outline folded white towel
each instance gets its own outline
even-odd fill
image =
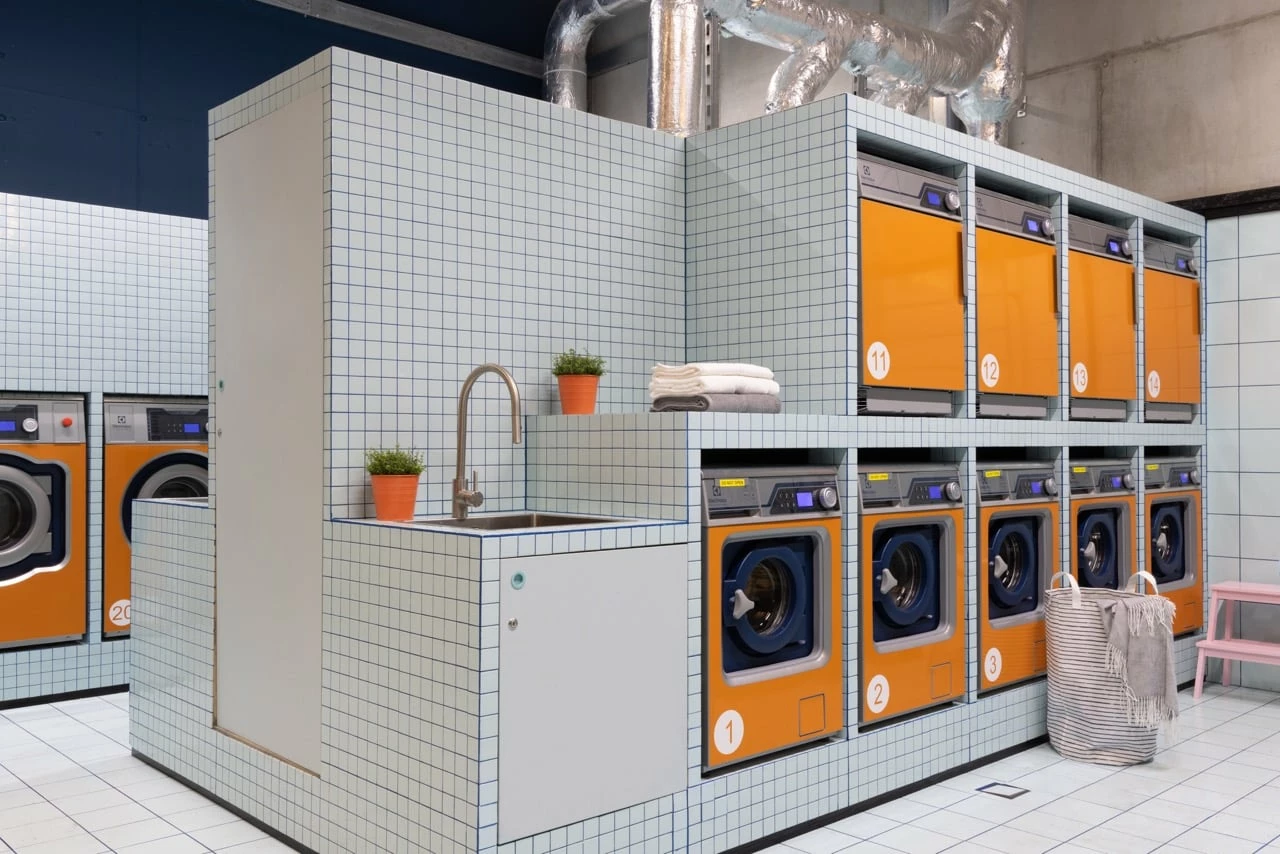
[[[744,363],[692,363],[681,366],[656,365],[652,370],[652,376],[656,379],[691,379],[701,376],[731,376],[752,377],[771,380],[775,377],[770,368]]]
[[[651,381],[649,388],[651,399],[667,396],[684,396],[704,394],[762,394],[778,396],[780,389],[778,383],[771,379],[754,377],[709,375],[688,379],[676,379],[656,378]]]

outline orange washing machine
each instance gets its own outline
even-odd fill
[[[1147,421],[1186,422],[1193,418],[1195,407],[1201,403],[1201,291],[1195,252],[1191,247],[1148,237],[1144,242],[1144,297],[1143,301],[1146,417]]]
[[[977,399],[979,416],[1045,418],[1049,412],[1049,400],[1059,395],[1058,275],[1054,225],[1049,208],[979,189],[976,198],[978,228],[976,233]]]
[[[861,513],[860,534],[860,722],[869,725],[963,698],[966,687],[966,644],[964,618],[964,498],[958,470],[954,465],[935,464],[886,468],[859,467],[859,484]]]
[[[83,399],[0,396],[0,648],[24,646],[83,639],[87,629],[87,527],[88,462]]]
[[[200,499],[208,497],[208,406],[205,400],[108,398],[104,402],[104,468],[103,499],[104,561],[103,633],[105,637],[127,636],[131,622],[131,547],[133,502],[138,499],[159,498]]]
[[[1201,479],[1197,461],[1193,458],[1148,459],[1145,469],[1145,515],[1149,554],[1149,571],[1156,579],[1160,594],[1173,602],[1176,609],[1173,627],[1175,636],[1194,633],[1203,626],[1204,566],[1202,528],[1202,502]]]
[[[1124,460],[1078,461],[1071,460],[1071,493],[1073,573],[1080,587],[1122,589],[1137,567],[1135,481],[1131,464]]]
[[[704,562],[703,769],[711,771],[840,734],[844,709],[842,510],[835,468],[746,468],[703,470]]]
[[[1022,462],[978,467],[979,518],[978,571],[980,690],[985,692],[1038,677],[1046,672],[1044,605],[1043,595],[1060,562],[1058,486],[1052,462]]]
[[[963,235],[958,184],[952,179],[859,154],[860,226],[859,253],[860,277],[860,346],[862,357],[859,410],[871,413],[951,415],[954,395],[966,388],[966,299],[963,262]]]
[[[1126,419],[1128,402],[1136,399],[1137,370],[1135,289],[1136,283],[1131,247],[1126,229],[1073,216],[1069,220],[1069,331],[1071,403],[1070,416],[1077,419],[1122,420]]]

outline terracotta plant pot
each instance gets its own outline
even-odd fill
[[[594,415],[596,405],[599,377],[594,375],[559,375],[558,381],[562,413],[566,415]]]
[[[420,479],[420,475],[372,475],[371,478],[376,517],[380,521],[409,521],[413,518]]]

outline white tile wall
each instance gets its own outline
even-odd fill
[[[456,388],[467,368],[489,357],[515,367],[531,401],[527,449],[510,449],[505,397],[495,382],[477,397],[472,419],[478,468],[495,488],[488,509],[532,508],[647,516],[671,523],[590,532],[483,538],[341,521],[326,521],[324,611],[324,764],[318,780],[210,730],[211,665],[197,652],[212,602],[209,513],[157,503],[142,507],[141,595],[135,738],[139,750],[317,850],[472,852],[723,851],[1039,736],[1044,732],[1044,684],[1034,683],[867,732],[705,780],[700,776],[702,608],[697,478],[705,448],[815,448],[840,470],[849,497],[859,448],[934,448],[972,473],[974,449],[999,446],[1204,445],[1202,425],[869,418],[847,415],[856,356],[854,220],[846,176],[857,140],[874,139],[881,149],[917,147],[944,161],[997,172],[1057,193],[1060,220],[1072,198],[1144,218],[1189,236],[1202,233],[1196,216],[852,98],[821,104],[682,141],[334,49],[214,112],[210,134],[226,133],[318,86],[328,91],[330,155],[328,300],[331,512],[366,513],[359,454],[370,441],[412,443],[429,450],[425,512],[446,512]],[[496,845],[498,573],[504,556],[658,543],[689,542],[689,785],[675,795],[503,846]],[[643,415],[648,366],[655,360],[682,360],[686,352],[705,358],[750,357],[775,363],[796,405],[783,416]],[[600,416],[555,417],[547,369],[552,351],[585,340],[615,367]],[[857,520],[848,512],[844,525],[846,676],[856,686]],[[1177,670],[1191,677],[1193,644],[1180,641]],[[757,349],[739,347],[735,323],[753,329]],[[860,700],[851,686],[846,716],[852,721]],[[834,367],[822,358],[822,348],[835,348]]]
[[[12,394],[48,393],[84,395],[86,403],[89,497],[88,543],[89,629],[84,643],[39,649],[0,651],[0,702],[126,684],[129,680],[129,640],[101,641],[102,601],[102,395],[129,394],[201,396],[207,394],[207,227],[205,221],[0,193],[0,391]]]

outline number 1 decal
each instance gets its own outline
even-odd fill
[[[714,728],[713,739],[716,750],[722,755],[731,756],[740,748],[745,734],[744,722],[740,714],[734,709],[724,711],[718,718]]]

